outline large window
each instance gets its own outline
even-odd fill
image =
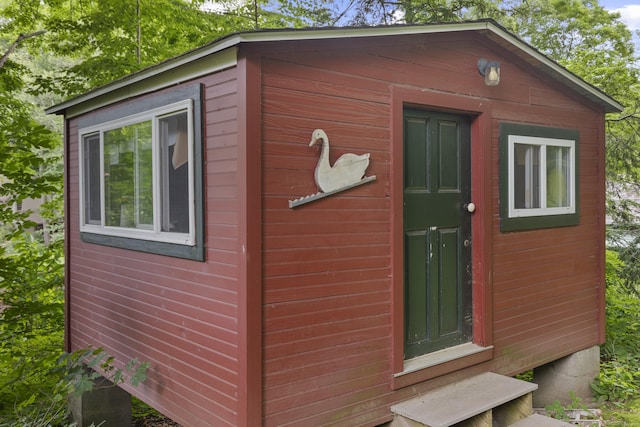
[[[132,249],[190,258],[202,258],[202,249],[189,249],[201,245],[201,186],[199,161],[200,133],[194,123],[199,122],[199,104],[193,99],[182,100],[129,115],[132,106],[126,108],[112,120],[92,124],[79,129],[80,227],[84,240]],[[163,104],[157,100],[143,105]]]
[[[577,131],[510,124],[501,124],[501,204],[502,230],[526,229],[577,224],[578,219],[577,150]]]

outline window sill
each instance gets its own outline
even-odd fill
[[[124,249],[161,255],[200,261],[205,261],[204,245],[200,242],[193,246],[188,245],[138,239],[126,237],[89,233],[88,232],[80,232],[81,238],[83,242],[108,246]]]
[[[484,347],[471,343],[467,343],[411,359],[404,362],[403,371],[395,374],[393,380],[393,388],[396,389],[437,377],[448,373],[481,363],[492,359],[493,355],[493,346]]]
[[[579,224],[579,215],[577,212],[572,214],[558,215],[536,216],[508,217],[503,216],[500,227],[502,232],[531,230],[536,229],[551,228],[569,226],[574,226]]]
[[[89,225],[85,225],[80,228],[81,233],[88,233],[97,235],[101,235],[127,239],[133,239],[172,244],[191,246],[195,246],[195,237],[188,233],[173,233],[169,232],[155,233],[151,230],[139,228],[139,229],[120,227],[106,227]]]

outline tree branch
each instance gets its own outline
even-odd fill
[[[614,118],[606,118],[605,121],[608,122],[617,122],[632,118],[633,119],[640,119],[640,115],[632,113]]]
[[[20,34],[17,38],[7,50],[4,55],[0,59],[0,68],[2,68],[8,59],[9,55],[15,50],[22,41],[31,38],[36,37],[45,33],[45,30],[40,30],[35,32],[27,34]]]

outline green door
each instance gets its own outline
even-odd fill
[[[404,174],[405,320],[405,360],[472,340],[471,265],[471,215],[469,207],[471,192],[470,173],[470,126],[468,117],[406,108],[404,112]]]

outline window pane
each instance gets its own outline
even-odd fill
[[[109,226],[133,228],[152,228],[153,220],[152,161],[151,121],[145,122],[108,131],[104,133],[105,209],[106,213],[105,224]]]
[[[101,224],[101,206],[100,183],[100,143],[99,134],[93,134],[83,137],[83,158],[84,192],[83,196],[84,208],[84,216],[85,224]]]
[[[514,207],[517,209],[527,209],[540,208],[540,147],[536,145],[514,144]]]
[[[569,155],[570,151],[569,147],[547,146],[547,207],[568,207],[570,203],[570,185],[569,178],[570,168],[569,164],[570,159]]]
[[[136,180],[135,184],[136,194],[136,223],[137,227],[146,226],[152,229],[153,223],[153,164],[152,149],[151,126],[144,129],[138,138],[136,157]]]
[[[188,154],[188,140],[187,111],[159,119],[160,130],[160,139],[162,182],[161,194],[162,200],[162,231],[189,233],[189,199]]]

